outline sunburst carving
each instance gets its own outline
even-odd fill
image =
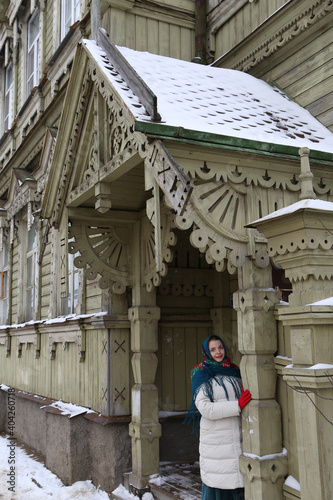
[[[245,194],[241,192],[238,185],[236,189],[229,183],[225,183],[221,181],[213,181],[195,186],[192,196],[192,203],[202,215],[207,223],[214,229],[229,239],[246,242],[247,241],[246,234],[244,227],[246,223],[245,218]]]
[[[113,227],[85,225],[74,222],[69,231],[69,237],[75,239],[69,242],[69,252],[73,254],[78,252],[81,254],[74,261],[76,267],[81,268],[85,268],[85,277],[89,280],[95,279],[98,273],[100,275],[99,286],[103,289],[111,287],[114,292],[119,293],[124,293],[127,286],[131,284],[129,268],[129,260],[128,256],[130,227],[112,226]]]

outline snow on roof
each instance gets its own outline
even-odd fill
[[[261,80],[240,71],[203,65],[121,47],[117,48],[157,97],[158,111],[162,118],[162,124],[174,127],[180,127],[189,130],[285,146],[304,147],[325,152],[333,153],[333,134],[307,111],[287,97],[284,93]],[[84,46],[116,90],[136,120],[147,122],[152,121],[144,107],[127,84],[107,58],[104,51],[92,40],[84,40]]]
[[[330,297],[325,299],[306,305],[323,306],[333,306],[333,297]]]
[[[305,209],[319,210],[329,212],[333,212],[333,203],[327,201],[316,199],[305,199],[297,202],[293,204],[273,212],[268,215],[254,221],[248,224],[247,227],[255,227],[259,223],[270,220]]]

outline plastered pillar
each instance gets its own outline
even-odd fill
[[[242,410],[243,448],[243,454],[240,458],[240,465],[245,481],[245,494],[247,500],[283,500],[282,487],[287,469],[287,459],[282,449],[281,416],[280,408],[275,398],[276,384],[276,373],[273,356],[277,349],[277,342],[276,321],[274,315],[275,304],[279,302],[279,298],[271,283],[271,267],[258,268],[252,260],[248,259],[239,271],[239,290],[234,295],[234,307],[237,312],[239,350],[243,355],[240,367],[244,388],[249,389],[252,395],[252,401]]]

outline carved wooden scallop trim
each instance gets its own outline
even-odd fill
[[[161,236],[161,253],[162,267],[160,271],[156,271],[156,261],[155,256],[156,248],[153,224],[148,219],[144,219],[142,223],[142,232],[143,236],[142,241],[142,254],[144,258],[142,281],[145,285],[148,291],[152,291],[153,287],[158,287],[161,283],[162,277],[166,276],[168,269],[167,263],[171,262],[173,258],[173,252],[171,247],[176,246],[177,240],[175,233],[171,230],[175,227],[174,219],[174,215],[165,207],[162,208],[160,216]]]

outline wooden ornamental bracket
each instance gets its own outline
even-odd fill
[[[58,331],[54,331],[51,333],[49,333],[49,345],[50,359],[54,360],[56,356],[56,345],[61,343],[63,351],[67,349],[69,343],[76,343],[77,345],[78,354],[79,362],[85,361],[86,343],[86,331],[84,327],[79,320],[70,320],[66,321],[66,330],[64,330],[62,326]]]
[[[148,291],[150,291],[161,284],[162,277],[166,276],[168,269],[167,263],[171,262],[173,258],[173,253],[171,247],[175,246],[177,241],[176,234],[171,230],[175,227],[174,220],[174,215],[164,204],[160,207],[158,186],[154,187],[154,197],[146,201],[146,211],[148,219],[144,219],[142,222],[141,254],[143,257],[141,282],[145,285]]]
[[[28,350],[29,344],[33,344],[35,351],[35,357],[37,360],[40,356],[41,342],[41,334],[38,329],[38,323],[28,327],[24,327],[24,332],[17,335],[11,334],[13,337],[16,336],[17,342],[17,356],[18,358],[22,357],[22,346],[25,345],[25,350]],[[17,329],[16,331],[15,333],[17,333]]]
[[[2,330],[2,333],[0,333],[0,345],[1,345],[5,346],[6,350],[6,357],[8,357],[10,356],[11,348],[11,337],[9,333],[8,329],[6,330]]]

